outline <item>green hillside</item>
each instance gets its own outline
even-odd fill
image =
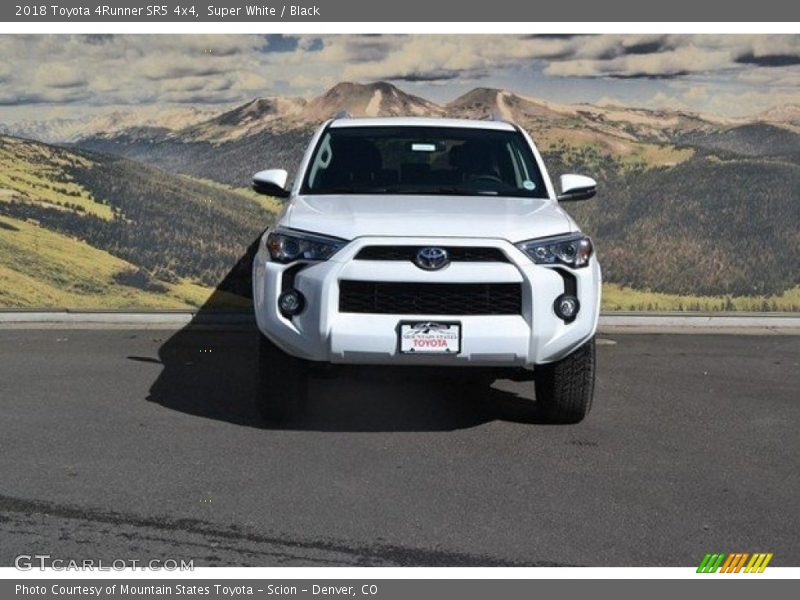
[[[607,311],[677,311],[681,312],[692,311],[712,312],[719,311],[768,312],[800,312],[800,285],[780,294],[764,296],[719,296],[670,294],[632,288],[612,283],[603,283],[602,310]]]
[[[126,159],[61,148],[0,135],[0,301],[0,307],[183,308],[202,305],[225,278],[228,292],[213,297],[222,306],[242,306],[244,301],[233,294],[248,295],[246,285],[227,275],[236,267],[246,250],[270,222],[278,205],[255,197],[249,192],[176,176]]]
[[[1,138],[0,143],[0,202],[10,202],[16,200],[26,202],[34,202],[41,205],[73,213],[93,215],[104,220],[113,219],[113,209],[105,201],[93,197],[91,193],[79,184],[67,173],[67,169],[74,167],[91,168],[92,162],[86,157],[54,147],[40,144],[31,144],[25,141],[12,138]]]
[[[137,266],[71,237],[51,231],[36,224],[6,217],[0,217],[0,307],[42,308],[98,308],[186,309],[201,306],[210,295],[211,289],[184,281],[169,284],[151,281],[148,290],[122,283],[126,277],[139,271]]]
[[[635,172],[617,170],[612,166],[578,165],[578,170],[599,173],[600,185],[597,200],[566,206],[567,210],[596,241],[606,280],[625,286],[670,294],[701,296],[777,296],[800,285],[800,209],[800,165],[785,160],[731,156],[721,159],[717,156],[699,154],[671,168],[650,168]],[[558,163],[556,156],[551,158],[551,163]]]

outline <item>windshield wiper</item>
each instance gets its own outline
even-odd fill
[[[342,186],[338,187],[327,188],[318,192],[324,194],[379,194],[442,195],[497,196],[501,194],[496,190],[481,190],[452,187],[414,188],[402,186],[391,186],[367,188],[358,188]]]
[[[342,186],[338,187],[326,188],[315,193],[328,194],[360,194],[381,193],[385,193],[389,192],[388,188],[383,187],[367,188],[359,188]]]
[[[421,195],[429,194],[430,195],[500,195],[496,190],[481,190],[467,189],[450,186],[432,187],[417,187],[399,186],[389,186],[382,188],[377,188],[369,189],[368,192],[373,193],[385,193],[398,194]]]
[[[422,193],[457,195],[498,195],[497,190],[483,190],[469,189],[454,187],[439,187]]]

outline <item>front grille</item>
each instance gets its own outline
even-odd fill
[[[489,284],[477,283],[445,283],[377,282],[342,280],[340,284],[339,311],[345,313],[400,314],[419,315],[508,315],[521,313],[521,286],[516,283],[493,283]]]
[[[396,261],[413,261],[416,257],[418,251],[426,246],[368,246],[361,249],[354,259],[359,260]],[[448,253],[451,262],[509,262],[505,254],[496,247],[467,247],[455,246],[453,247],[443,247]]]

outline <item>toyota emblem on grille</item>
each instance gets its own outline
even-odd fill
[[[449,256],[446,249],[437,247],[424,247],[417,252],[414,263],[420,268],[426,270],[436,270],[441,269],[449,264]]]

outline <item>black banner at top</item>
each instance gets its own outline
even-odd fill
[[[518,0],[494,0],[487,2],[472,0],[406,0],[400,3],[374,0],[318,0],[311,2],[288,3],[251,0],[148,0],[40,0],[33,2],[19,1],[0,5],[0,19],[4,22],[264,22],[569,22],[800,22],[800,4],[779,0],[761,0],[757,2],[738,0],[672,0],[668,2],[644,2],[640,0],[569,0],[526,2]]]

